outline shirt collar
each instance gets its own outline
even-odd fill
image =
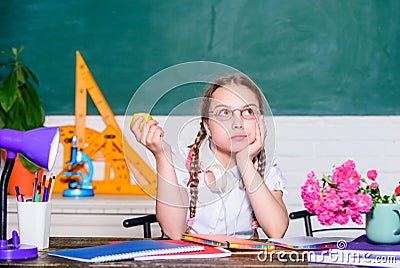
[[[215,156],[211,149],[211,141],[207,137],[201,145],[199,151],[200,167],[202,171],[203,171],[212,166],[213,165],[218,165],[222,166],[221,164]],[[237,179],[240,179],[241,177],[238,167],[236,165],[231,168],[225,171],[228,173],[232,175]]]

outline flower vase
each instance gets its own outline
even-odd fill
[[[380,244],[400,244],[400,204],[376,204],[366,213],[366,235],[368,239],[373,243]]]

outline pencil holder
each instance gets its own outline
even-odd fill
[[[20,239],[21,244],[33,245],[39,249],[44,249],[49,247],[49,242],[51,219],[51,210],[52,206],[51,202],[17,202],[18,214],[18,224]]]

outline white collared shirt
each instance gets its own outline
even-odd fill
[[[195,233],[228,235],[243,238],[251,238],[253,233],[252,226],[253,219],[252,216],[252,209],[247,195],[240,182],[241,176],[237,166],[235,166],[226,171],[226,186],[220,191],[212,191],[206,184],[204,178],[204,172],[199,173],[198,197],[194,222],[191,232]],[[285,189],[285,179],[274,161],[267,163],[264,180],[270,190],[280,190],[285,193],[288,193]],[[203,171],[208,168],[214,165],[220,165],[218,161],[213,155],[210,148],[208,139],[206,139],[200,148],[200,165]],[[189,171],[181,166],[175,168],[178,181],[187,191],[189,200],[190,200],[190,188],[188,184],[190,177]],[[181,156],[187,159],[190,148],[183,148],[181,151]],[[187,216],[189,219],[189,209]]]

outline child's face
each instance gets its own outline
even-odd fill
[[[212,96],[212,100],[210,106],[210,116],[206,126],[208,134],[211,138],[212,142],[216,145],[217,149],[226,153],[236,153],[243,150],[257,138],[255,136],[256,130],[259,126],[259,120],[262,120],[259,111],[259,102],[255,94],[248,88],[244,86],[232,84],[224,87],[220,87],[215,90]]]

